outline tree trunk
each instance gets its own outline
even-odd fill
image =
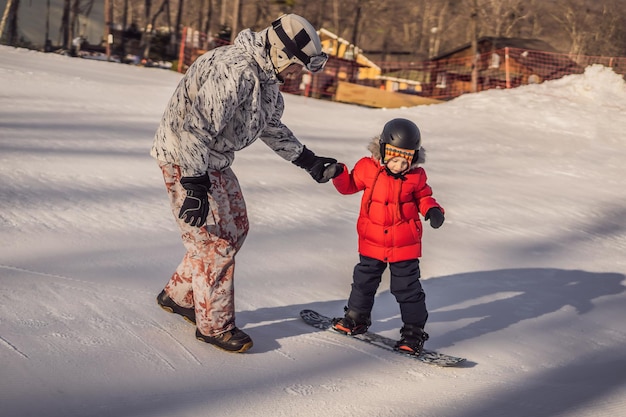
[[[126,38],[125,34],[128,27],[128,10],[129,0],[124,0],[122,14],[122,30],[121,49],[122,53],[121,51],[122,58],[126,56]]]
[[[80,0],[74,0],[71,8],[70,25],[69,41],[72,42],[75,37],[81,35],[79,18],[80,14]]]
[[[4,33],[4,30],[6,26],[6,23],[9,19],[9,17],[13,1],[14,0],[8,0],[6,5],[5,8],[2,19],[0,22],[0,38],[1,40]]]
[[[146,33],[146,43],[144,46],[143,58],[148,59],[150,51],[151,46],[152,34],[156,25],[156,21],[158,17],[166,8],[166,6],[169,6],[169,0],[163,0],[160,7],[152,17],[149,26],[151,30]]]
[[[175,26],[174,31],[176,35],[176,36],[175,40],[177,45],[180,43],[182,27],[181,22],[182,22],[182,18],[184,6],[184,0],[179,0]]]
[[[208,49],[208,46],[210,41],[212,37],[212,24],[211,26],[213,15],[213,4],[214,0],[208,0],[207,20],[204,28],[200,29],[203,30],[206,35],[205,42],[203,46],[203,49]]]
[[[18,22],[18,13],[20,2],[20,0],[13,0],[9,16],[8,25],[8,34],[7,36],[9,45],[17,45],[19,41]]]
[[[145,22],[143,35],[142,36],[142,48],[143,50],[142,55],[142,59],[147,59],[148,57],[151,39],[151,35],[152,29],[150,22],[150,16],[151,12],[152,0],[145,0],[144,21]]]
[[[473,93],[477,92],[478,88],[478,21],[478,9],[477,0],[473,0],[473,6],[471,14],[471,37],[472,35],[471,43],[472,65],[471,78],[471,92]]]
[[[352,42],[355,46],[359,44],[359,38],[358,40],[359,32],[359,28],[361,17],[362,7],[361,0],[357,0],[357,4],[356,6],[354,23],[352,35]]]
[[[231,26],[231,43],[233,43],[238,33],[239,19],[239,13],[241,2],[241,0],[234,0],[233,11],[232,21]]]
[[[61,36],[61,45],[63,49],[67,50],[69,47],[68,38],[69,40],[70,24],[70,20],[71,0],[64,0],[63,12],[61,22],[60,32]]]
[[[50,0],[47,0],[46,7],[46,15],[45,34],[44,51],[49,53],[51,48],[49,36],[50,20]],[[0,28],[0,33],[1,35],[2,31]]]
[[[227,26],[227,13],[226,6],[227,0],[221,0],[221,9],[220,20],[220,24],[222,27]]]
[[[339,35],[340,33],[340,12],[339,1],[341,0],[333,0],[333,22],[334,30],[335,34]]]
[[[199,10],[197,14],[197,22],[196,26],[199,31],[202,31],[202,29],[204,25],[204,20],[203,20],[205,16],[203,12],[205,8],[205,0],[199,0],[200,5],[199,6]]]

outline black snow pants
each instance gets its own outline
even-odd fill
[[[389,263],[390,273],[390,291],[395,297],[400,307],[401,317],[404,324],[414,324],[423,329],[428,318],[428,314],[425,302],[425,294],[419,279],[420,278],[419,259]],[[381,277],[387,266],[386,262],[360,255],[360,261],[354,268],[352,288],[348,302],[348,308],[362,314],[370,316],[374,303],[374,298],[381,281]]]

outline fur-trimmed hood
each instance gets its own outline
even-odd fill
[[[382,157],[380,147],[380,135],[377,135],[372,139],[367,148],[372,154],[372,157],[378,161],[382,164]],[[417,167],[421,164],[424,164],[426,159],[426,151],[421,145],[417,153],[417,157],[413,160],[410,168],[412,169]]]

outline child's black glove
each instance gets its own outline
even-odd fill
[[[430,224],[432,228],[436,229],[440,227],[444,222],[445,218],[443,213],[440,208],[436,207],[431,207],[433,208],[429,209],[427,213],[426,212],[425,220],[430,220]]]
[[[198,177],[182,177],[180,181],[187,194],[180,210],[178,217],[193,226],[201,227],[205,224],[209,209],[208,194],[210,190],[210,180],[207,173]]]
[[[333,158],[321,157],[317,156],[311,151],[304,146],[303,152],[293,162],[295,165],[304,169],[319,183],[325,183],[342,173],[344,167],[337,163],[337,160]]]

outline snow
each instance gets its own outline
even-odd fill
[[[626,82],[610,69],[592,65],[583,74],[511,90],[495,90],[464,96],[444,104],[391,110],[372,109],[287,95],[284,122],[314,151],[352,165],[367,153],[367,143],[391,117],[409,117],[420,125],[428,155],[425,167],[437,199],[446,209],[446,222],[440,230],[425,228],[422,274],[430,315],[427,347],[469,359],[462,368],[436,368],[331,333],[315,331],[297,319],[299,310],[309,307],[329,315],[340,315],[350,288],[352,268],[357,261],[355,225],[360,196],[340,196],[330,184],[316,184],[305,172],[279,158],[260,141],[237,154],[234,169],[242,184],[251,222],[251,232],[237,260],[237,324],[251,335],[256,345],[247,354],[229,354],[195,340],[193,326],[159,308],[154,300],[183,256],[183,249],[168,204],[161,174],[148,153],[162,111],[180,76],[173,72],[71,58],[1,46],[0,57],[0,403],[5,417],[212,416],[267,416],[580,417],[625,415],[626,403],[626,192]],[[374,308],[372,330],[395,338],[402,323],[385,274]]]

